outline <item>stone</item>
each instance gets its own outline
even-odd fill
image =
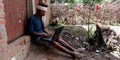
[[[78,48],[78,52],[82,53],[83,52],[87,49],[83,48]]]
[[[87,30],[81,26],[65,26],[60,36],[61,36],[63,40],[64,40],[74,47],[77,48],[78,48],[82,47],[83,43],[83,41],[86,41],[86,32]]]

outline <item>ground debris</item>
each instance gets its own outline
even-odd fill
[[[92,46],[88,43],[85,37],[85,33],[87,30],[81,26],[65,26],[65,27],[62,32],[61,35],[62,38],[67,42],[74,47],[78,49],[82,56],[83,54],[84,56],[80,58],[82,59],[74,59],[77,60],[119,60],[120,58],[120,45],[119,43],[120,37],[115,35],[111,29],[110,31],[110,28],[106,27],[106,29],[104,25],[104,29],[102,28],[101,27],[102,31],[103,36],[102,34],[103,37],[104,35],[103,40],[107,41],[105,40],[107,37],[108,41],[107,44],[105,41],[107,48],[101,47],[100,48],[96,49],[97,48],[93,46],[95,45]],[[73,59],[68,55],[61,52],[53,48],[51,49],[45,49],[45,48],[41,46],[37,46],[33,44],[32,43],[30,50],[30,51],[26,59],[24,60],[34,60],[32,59],[37,60],[75,60]],[[106,33],[106,32],[110,34],[108,36]],[[97,49],[99,51],[100,52],[96,52]],[[107,30],[108,28],[108,31],[105,30]]]
[[[64,29],[67,29],[67,33],[66,31],[63,31],[62,33],[64,37],[62,38],[67,41],[69,43],[74,47],[80,49],[78,50],[82,50],[79,52],[83,54],[86,56],[82,58],[79,60],[114,60],[118,60],[120,56],[120,52],[119,54],[120,50],[120,46],[119,39],[120,41],[119,36],[117,36],[115,31],[111,29],[107,26],[103,25],[97,25],[99,26],[95,26],[99,28],[99,30],[96,28],[97,33],[96,31],[97,34],[98,32],[102,34],[100,35],[98,35],[94,38],[98,40],[99,40],[103,39],[104,43],[103,46],[100,42],[101,45],[95,46],[96,45],[91,46],[86,40],[79,39],[77,41],[76,37],[72,37],[75,36],[73,33],[74,32],[80,33],[78,32],[79,31],[81,31],[83,33],[83,31],[84,31],[86,30],[82,30],[83,29],[85,28],[83,28],[77,30],[77,27],[72,27],[69,29],[70,26],[66,26],[68,27]],[[85,35],[79,34],[78,39],[79,37],[80,38],[79,36],[82,36],[82,38],[86,36]],[[97,40],[97,45],[99,43]],[[73,39],[68,39],[71,38]],[[96,42],[92,42],[95,43],[96,43]],[[77,60],[78,60],[80,59],[76,59]],[[71,30],[72,28],[72,32]],[[115,51],[117,52],[114,52]]]

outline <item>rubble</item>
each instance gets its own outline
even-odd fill
[[[67,42],[71,45],[76,48],[78,48],[82,47],[83,42],[86,40],[86,35],[85,37],[86,33],[87,30],[81,26],[65,26],[61,34],[61,37]]]
[[[120,5],[120,1],[118,0],[116,2],[112,3],[108,4],[110,3],[105,3],[99,12],[97,12],[95,16],[98,18],[96,19],[99,19],[103,21],[103,23],[110,24],[109,23],[111,24],[116,23],[120,23],[120,16],[119,18],[120,14],[120,7],[117,7]],[[108,23],[107,22],[107,21],[111,21]]]
[[[118,28],[111,28],[108,25],[103,25],[103,24],[107,24],[108,23],[108,24],[112,24],[113,22],[117,22],[120,23],[120,17],[119,17],[120,16],[120,12],[119,11],[120,11],[120,7],[118,7],[120,5],[120,1],[117,1],[117,2],[111,4],[106,4],[106,5],[104,5],[104,7],[101,8],[101,10],[95,13],[95,11],[91,11],[91,14],[90,14],[90,23],[89,24],[91,24],[97,21],[97,22],[100,22],[103,23],[103,24],[96,24],[96,29],[93,28],[95,30],[95,37],[91,39],[88,39],[86,38],[86,33],[88,30],[87,30],[88,28],[86,28],[82,26],[73,26],[73,25],[83,25],[83,24],[87,24],[88,23],[87,20],[88,20],[88,16],[89,14],[88,14],[88,9],[85,9],[86,7],[83,6],[81,7],[82,9],[80,10],[80,12],[78,12],[76,11],[76,5],[68,4],[67,5],[64,5],[64,4],[53,4],[53,5],[51,5],[51,11],[52,12],[51,15],[53,15],[51,16],[51,20],[54,20],[52,22],[57,20],[59,22],[63,23],[64,24],[68,26],[65,26],[65,28],[63,29],[63,32],[61,33],[61,37],[67,42],[74,47],[79,50],[80,53],[81,53],[81,55],[84,54],[85,56],[82,56],[82,58],[81,59],[75,59],[75,60],[119,60],[120,59],[120,33],[118,33],[120,31],[120,29],[118,29],[119,27]],[[39,50],[42,50],[42,49],[39,49],[38,52],[35,52],[38,48],[34,48],[32,47],[32,49],[31,49],[32,51],[30,51],[30,54],[32,52],[32,53],[36,53],[34,55],[31,56],[35,56],[39,54],[39,56],[41,57],[40,59],[43,59],[43,57],[40,56],[43,56],[43,52],[45,54],[45,58],[44,58],[45,60],[49,60],[49,59],[54,60],[55,59],[55,60],[59,60],[59,58],[55,59],[55,56],[54,56],[55,54],[57,55],[56,53],[53,54],[53,50],[52,53],[50,53],[51,51],[50,52],[47,52],[48,54],[46,54],[46,51],[43,50],[43,51],[39,51]],[[53,54],[52,57],[54,57],[54,59],[53,58],[47,56],[48,55],[51,56],[51,54]],[[53,33],[54,30],[51,28],[50,31],[52,30],[52,32],[49,33]],[[61,60],[67,60],[67,59],[62,58]],[[53,25],[56,25],[56,23],[53,24]],[[41,54],[37,53],[40,52]],[[100,43],[102,41],[103,43]],[[36,57],[33,57],[36,58]],[[48,59],[47,58],[48,57]]]
[[[66,25],[77,25],[94,24],[95,22],[99,22],[103,24],[110,25],[115,25],[119,26],[120,24],[119,25],[120,21],[120,19],[119,15],[120,17],[120,13],[119,10],[120,12],[120,7],[117,7],[120,5],[120,1],[117,1],[113,3],[106,3],[102,5],[101,6],[100,10],[96,12],[94,8],[93,11],[91,8],[90,13],[91,14],[87,14],[89,13],[89,8],[86,4],[86,6],[82,6],[84,5],[80,4],[81,9],[80,7],[80,12],[77,12],[77,5],[71,4],[67,4],[67,5],[63,3],[61,4],[52,4],[51,7],[51,13],[52,11],[51,16],[51,20],[58,20],[62,23]],[[89,24],[87,21],[89,17],[89,22],[90,20]]]
[[[82,29],[85,29],[81,26],[77,27],[79,26],[75,27],[77,26],[66,26],[61,34],[61,35],[65,41],[66,41],[71,45],[76,48],[81,52],[79,53],[85,54],[85,57],[81,58],[81,60],[118,60],[120,56],[120,45],[119,40],[120,42],[119,36],[117,36],[115,31],[111,29],[110,28],[110,27],[105,25],[97,24],[96,27],[97,27],[95,31],[98,31],[94,33],[99,33],[97,32],[101,33],[101,35],[97,35],[94,39],[94,40],[97,39],[101,40],[102,38],[104,41],[104,43],[101,47],[101,44],[99,48],[98,45],[96,48],[95,45],[91,46],[87,41],[88,40],[85,40],[82,38],[86,36],[84,35],[87,30],[86,31]],[[77,33],[82,33],[77,36],[72,32],[76,32],[77,30]],[[95,43],[97,42],[92,42]],[[99,26],[99,30],[98,28]],[[101,38],[98,38],[99,37]]]
[[[91,49],[95,46],[90,46],[90,44],[86,41],[85,34],[86,36],[85,32],[87,31],[84,27],[80,26],[65,26],[65,27],[62,32],[61,35],[63,39],[71,45],[76,48],[80,51],[80,55],[83,56],[79,59],[74,59],[77,60],[119,60],[120,58],[120,46],[119,42],[116,41],[120,41],[120,37],[115,35],[114,33],[113,35],[113,32],[111,28],[108,27],[110,26],[99,25],[98,23],[98,25],[102,31],[101,33],[104,34],[101,36],[104,36],[109,39],[108,42],[110,39],[111,43],[107,44],[109,43],[106,43],[106,46],[110,46],[108,50],[108,48],[106,49],[102,47],[98,49],[96,49],[100,51],[98,52],[97,53],[95,49]],[[32,44],[30,51],[28,55],[28,56],[29,57],[24,60],[33,60],[31,59],[39,60],[43,60],[43,59],[47,60],[51,59],[52,60],[73,60],[73,59],[69,57],[71,56],[61,53],[60,51],[56,50],[53,48],[49,50],[45,49],[44,45],[43,47],[41,46],[39,47]],[[105,30],[108,29],[108,31]],[[61,54],[63,55],[60,55]]]
[[[84,11],[87,10],[87,9],[84,8],[80,10],[80,12],[77,12],[76,8],[77,8],[77,5],[74,5],[74,4],[67,4],[66,6],[64,3],[63,4],[53,4],[51,5],[51,11],[52,13],[51,13],[51,20],[57,20],[66,25],[82,25],[82,24],[87,24],[86,20],[87,21],[87,19],[88,17],[85,17],[85,16],[88,16],[88,14],[85,14],[85,12]],[[82,5],[81,6],[82,6]],[[81,8],[82,8],[82,7]]]
[[[116,50],[116,47],[119,47],[120,43],[119,40],[120,42],[119,36],[116,35],[116,32],[111,29],[109,28],[111,27],[106,27],[103,25],[99,25],[100,28],[102,32],[100,33],[102,33],[102,37],[105,42],[105,43],[107,46],[105,47],[109,48],[112,47],[112,50]],[[104,27],[104,28],[103,29],[103,27]]]

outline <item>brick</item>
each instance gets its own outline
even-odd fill
[[[0,0],[0,2],[3,2],[3,0]]]
[[[0,18],[0,22],[2,20],[6,20],[4,18]]]
[[[5,47],[9,44],[7,44],[7,39],[3,39],[1,40],[0,41],[0,49],[3,50],[1,49]]]
[[[1,39],[0,41],[0,45],[4,44],[2,43],[7,43],[7,39]]]
[[[0,13],[0,18],[5,18],[5,12],[3,11],[1,12]]]
[[[2,59],[3,60],[8,60],[8,58],[6,58],[8,55],[8,46],[6,46],[0,50],[0,60]]]
[[[0,50],[0,55],[2,52],[1,51],[1,47]]]
[[[0,30],[0,41],[2,38],[2,34]]]
[[[0,25],[6,25],[6,20],[0,20]]]
[[[2,3],[0,3],[0,10],[2,10],[3,12],[4,8],[4,4]]]
[[[7,39],[7,35],[5,25],[0,25],[0,31],[1,35],[2,35],[0,40],[3,39]]]
[[[7,52],[8,50],[8,46],[6,46],[0,50],[2,51],[0,52]]]

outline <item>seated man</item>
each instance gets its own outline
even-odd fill
[[[36,14],[30,17],[28,21],[28,27],[27,25],[28,30],[27,30],[29,34],[30,36],[31,34],[32,39],[36,41],[37,42],[41,42],[42,41],[41,38],[46,38],[52,36],[46,32],[44,28],[44,25],[42,20],[42,16],[44,16],[46,11],[47,11],[47,5],[43,4],[38,4],[37,10]],[[55,39],[57,40],[50,41],[51,45],[57,49],[61,51],[70,55],[75,58],[81,58],[80,53],[76,52],[76,49],[72,47],[67,43],[63,40],[61,39]]]

